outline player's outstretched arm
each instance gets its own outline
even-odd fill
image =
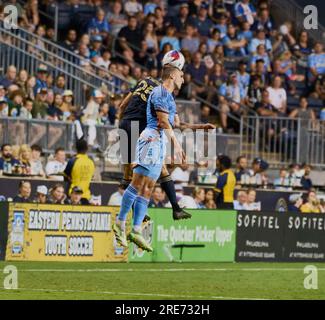
[[[119,106],[119,114],[118,118],[120,121],[123,117],[124,112],[132,96],[132,92],[129,92],[126,96],[122,101]]]
[[[215,129],[216,127],[216,126],[210,123],[202,124],[191,124],[183,122],[181,122],[178,115],[175,115],[175,128],[178,128],[182,130],[189,129],[195,130],[202,129],[208,130],[209,129]]]

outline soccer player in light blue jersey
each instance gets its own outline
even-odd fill
[[[147,210],[152,191],[163,167],[166,150],[166,143],[169,137],[174,146],[174,153],[175,159],[181,163],[185,161],[185,154],[176,138],[173,128],[176,115],[176,104],[173,95],[174,90],[179,90],[184,82],[183,71],[173,66],[168,66],[163,68],[162,77],[162,84],[154,88],[149,97],[147,105],[147,124],[146,128],[141,134],[138,140],[136,150],[136,165],[133,171],[133,177],[131,183],[124,193],[120,210],[117,220],[113,227],[117,242],[126,247],[128,246],[125,229],[127,215],[133,206],[134,214],[132,231],[127,238],[144,250],[152,252],[152,248],[142,235],[142,222]]]

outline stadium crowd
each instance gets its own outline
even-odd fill
[[[34,74],[14,65],[6,66],[0,79],[0,117],[73,122],[78,119],[86,125],[118,125],[119,115],[118,107],[124,95],[141,79],[147,76],[158,78],[163,55],[171,49],[181,50],[186,59],[185,74],[185,83],[178,95],[180,99],[205,101],[201,104],[201,122],[215,124],[225,132],[239,132],[238,122],[233,119],[252,112],[263,117],[283,117],[325,120],[325,58],[324,45],[309,38],[308,32],[303,31],[296,37],[295,26],[289,21],[277,26],[272,17],[270,1],[202,0],[137,1],[70,0],[58,2],[60,12],[59,21],[65,17],[65,23],[59,23],[58,40],[51,21],[42,17],[40,9],[51,13],[56,2],[28,0],[24,7],[15,0],[9,0],[0,5],[0,21],[4,18],[3,9],[6,4],[16,5],[19,13],[18,25],[39,36],[38,41],[28,48],[29,53],[44,58],[36,48],[45,49],[47,44],[46,40],[52,41],[80,57],[74,62],[86,70],[94,72],[112,84],[111,89],[99,88],[88,93],[87,103],[83,106],[74,104],[75,93],[68,86],[67,75],[61,74],[54,76],[46,64],[39,63]],[[10,129],[15,131],[16,146],[4,145],[1,150],[0,169],[2,173],[44,177],[62,181],[67,162],[64,148],[57,148],[53,157],[45,164],[41,157],[42,149],[36,144],[44,133],[41,126],[35,126],[28,145],[22,145],[24,134],[23,127],[19,122]],[[268,165],[262,158],[255,159],[249,170],[246,157],[239,157],[236,163],[235,178],[237,186],[253,187],[274,185],[276,189],[289,190],[297,187],[312,193],[312,182],[309,176],[311,167],[306,164],[301,166],[294,164],[288,168],[281,168],[278,178],[272,183],[266,173]],[[198,163],[196,167],[180,166],[171,169],[172,177],[176,184],[178,199],[184,207],[205,208],[218,208],[214,195],[216,190],[196,188],[191,196],[184,195],[184,188],[188,184],[210,183],[222,186],[220,172],[207,172],[207,163]],[[255,200],[254,189],[237,193],[235,206],[257,210],[261,207]],[[156,187],[150,206],[166,206],[165,196],[161,189]],[[56,145],[62,133],[62,128],[49,127],[49,148]],[[120,189],[110,198],[110,204],[118,204],[124,192]],[[40,185],[39,191],[49,202],[56,196]],[[96,135],[89,133],[89,146],[96,146]],[[58,184],[58,192],[63,200],[62,189]],[[23,186],[19,186],[18,200],[21,195]],[[219,106],[217,114],[211,105]],[[77,195],[81,186],[75,186]],[[3,129],[0,124],[0,134]]]
[[[274,23],[269,0],[256,1],[242,0],[187,1],[179,0],[164,2],[154,0],[146,1],[92,1],[72,0],[58,3],[62,13],[72,13],[64,24],[60,24],[59,35],[64,35],[64,39],[58,39],[58,43],[81,57],[77,63],[86,68],[98,67],[97,71],[102,78],[113,82],[119,90],[113,95],[126,93],[137,81],[146,76],[158,77],[163,54],[172,49],[181,50],[186,58],[185,75],[185,84],[178,94],[178,98],[191,99],[203,98],[207,102],[201,105],[202,116],[219,125],[223,131],[239,131],[238,122],[228,115],[239,117],[250,112],[266,117],[288,116],[306,119],[325,118],[325,112],[321,112],[324,106],[325,90],[325,56],[323,43],[313,42],[305,30],[295,37],[294,26],[289,21],[279,26]],[[17,70],[10,65],[0,83],[1,113],[13,116],[71,121],[77,117],[81,107],[73,105],[73,92],[66,86],[63,74],[54,79],[44,66],[39,66],[36,75],[28,75],[25,70]],[[19,7],[19,25],[40,36],[38,46],[45,47],[41,37],[54,41],[54,31],[50,21],[42,21],[38,7],[51,12],[54,1],[27,1],[25,8]],[[95,121],[116,125],[117,103],[104,98],[99,104]],[[218,115],[209,105],[218,105]],[[88,14],[82,14],[83,8],[88,8]],[[97,94],[108,97],[109,93],[102,92]],[[17,4],[15,0],[9,0],[8,3]]]
[[[250,167],[246,157],[238,156],[234,170],[231,169],[231,160],[227,156],[219,155],[216,165],[216,169],[211,173],[207,172],[206,164],[202,163],[196,168],[192,169],[186,164],[169,167],[172,178],[175,182],[176,195],[180,206],[184,208],[199,209],[205,209],[223,208],[226,203],[237,210],[261,211],[261,202],[256,201],[256,190],[263,188],[274,188],[278,190],[296,191],[296,190],[308,192],[308,197],[304,205],[302,198],[304,194],[293,194],[289,200],[291,204],[288,209],[292,210],[298,207],[301,212],[319,212],[325,212],[323,202],[318,198],[310,176],[312,166],[293,164],[287,169],[282,167],[279,171],[279,176],[271,183],[267,173],[268,163],[260,158],[255,158]],[[18,194],[9,199],[18,202],[31,202],[65,204],[98,204],[90,193],[89,186],[94,174],[94,166],[84,150],[80,163],[87,166],[88,182],[75,182],[66,176],[81,175],[80,172],[72,174],[72,167],[76,165],[76,156],[68,159],[63,148],[57,148],[54,155],[46,163],[39,145],[27,146],[29,145],[13,146],[5,144],[1,146],[0,173],[4,176],[16,176],[28,179],[33,178],[45,178],[57,181],[54,187],[50,190],[44,185],[37,186],[35,195],[31,195],[31,185],[29,181],[25,180],[20,181]],[[156,186],[152,195],[150,207],[170,207],[165,194],[160,186]],[[124,190],[120,185],[117,191],[110,196],[108,205],[120,205]],[[190,196],[185,188],[196,185]],[[67,193],[63,181],[70,181],[70,187]],[[309,204],[318,202],[313,206],[306,205]]]

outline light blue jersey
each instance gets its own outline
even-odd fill
[[[164,130],[158,127],[158,121],[157,112],[162,112],[168,114],[169,121],[172,127],[173,126],[176,112],[176,104],[173,95],[161,85],[154,88],[148,99],[147,106],[147,127],[141,134],[138,140],[136,150],[136,166],[133,171],[136,173],[148,177],[155,181],[159,178],[163,165],[166,152],[166,146],[167,140]]]
[[[147,104],[147,128],[154,129],[158,129],[158,124],[157,111],[163,112],[169,115],[169,121],[172,127],[174,125],[174,121],[176,113],[176,105],[175,100],[173,96],[167,89],[160,85],[153,89],[153,90],[149,97]]]
[[[311,68],[315,68],[318,74],[321,74],[319,75],[325,74],[325,53],[321,53],[323,54],[311,54],[308,58],[308,67]],[[312,79],[313,77],[310,71],[309,73],[309,79]]]

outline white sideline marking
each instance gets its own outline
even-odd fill
[[[121,292],[99,291],[86,291],[82,290],[62,289],[48,289],[26,288],[19,288],[15,290],[11,290],[0,288],[0,292],[3,291],[10,292],[14,293],[18,291],[28,291],[41,292],[74,293],[98,294],[109,295],[116,295],[139,296],[157,297],[166,298],[173,298],[177,299],[181,298],[196,299],[200,298],[204,299],[225,300],[268,300],[270,299],[258,298],[234,297],[212,296],[202,296],[180,295],[165,294],[153,293],[131,293]]]
[[[246,271],[250,272],[255,271],[304,271],[303,267],[301,268],[171,268],[147,269],[129,268],[125,269],[83,269],[19,269],[19,272],[83,272],[87,273],[96,272],[182,272],[186,271],[189,272],[193,271],[212,272],[216,272],[239,271]],[[325,268],[317,268],[318,271],[325,271]]]

